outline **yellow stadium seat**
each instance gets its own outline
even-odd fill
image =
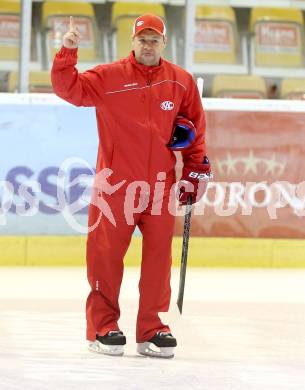
[[[10,0],[4,1],[0,0],[0,60],[11,61],[17,61],[19,57],[19,44],[20,22],[20,0]]]
[[[194,63],[228,64],[235,64],[239,61],[237,55],[239,44],[237,34],[236,20],[234,10],[230,7],[204,6],[196,6],[196,13],[195,34],[194,43]]]
[[[242,98],[263,99],[267,97],[267,90],[265,80],[261,77],[253,75],[218,75],[214,77],[212,88],[212,97],[225,98]]]
[[[297,79],[291,78],[293,79],[283,79],[281,85],[280,94],[280,98],[283,99],[304,100],[305,100],[305,79]]]
[[[165,19],[165,13],[164,6],[160,4],[146,3],[132,3],[118,2],[113,4],[112,13],[112,26],[116,32],[114,39],[115,53],[114,55],[115,59],[120,58],[126,57],[131,50],[131,44],[132,30],[133,24],[136,18],[141,15],[145,13],[152,13],[157,15],[163,19]]]
[[[40,92],[41,93],[49,93],[53,92],[50,75],[50,71],[36,71],[38,72],[31,71],[29,74],[29,92],[36,93]],[[9,73],[7,84],[7,92],[16,92],[18,87],[18,73],[14,71]]]
[[[297,9],[289,8],[284,9],[278,8],[258,8],[251,9],[250,26],[251,31],[255,33],[254,44],[255,65],[265,67],[280,67],[295,68],[303,66],[303,43],[304,23],[302,11]]]
[[[55,54],[62,45],[62,36],[68,31],[69,25],[69,16],[73,16],[81,35],[81,40],[79,46],[79,61],[94,62],[97,58],[97,51],[96,28],[94,10],[91,4],[83,2],[62,2],[49,0],[43,3],[42,14],[42,23],[47,32],[47,37],[46,41],[48,58],[48,62],[51,62]]]

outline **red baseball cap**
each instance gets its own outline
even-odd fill
[[[166,28],[164,23],[162,19],[159,17],[153,14],[145,14],[141,16],[140,16],[136,19],[134,24],[133,27],[133,36],[135,36],[145,29],[151,29],[153,30],[160,35],[165,36],[166,34]]]

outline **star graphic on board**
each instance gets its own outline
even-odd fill
[[[225,159],[222,160],[216,159],[218,169],[220,174],[240,174],[245,175],[251,172],[255,174],[269,174],[275,176],[281,176],[284,172],[286,166],[287,160],[283,161],[283,157],[279,162],[276,158],[276,154],[274,152],[270,158],[259,158],[254,155],[253,150],[249,150],[248,156],[244,157],[232,157],[231,153],[227,152]],[[242,164],[243,167],[242,172],[237,172],[236,164]],[[258,172],[257,164],[261,164],[260,172]]]
[[[249,172],[253,172],[255,175],[257,172],[257,165],[260,161],[260,159],[255,157],[252,150],[250,150],[248,157],[242,159],[243,163],[244,161],[245,167],[244,174],[246,174]]]
[[[233,159],[230,152],[227,152],[227,156],[226,160],[220,161],[221,160],[217,160],[218,168],[221,173],[225,173],[223,171],[223,167],[225,166],[227,170],[226,173],[229,174],[231,173],[236,174],[237,172],[235,166],[236,163],[238,159]]]
[[[286,161],[285,161],[281,163],[277,161],[276,162],[276,157],[274,152],[271,159],[264,159],[265,165],[266,163],[267,168],[265,173],[269,173],[273,175],[277,173],[279,175],[281,175],[282,174],[284,170],[286,165]]]

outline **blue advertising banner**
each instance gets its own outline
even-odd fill
[[[6,235],[77,234],[86,232],[87,218],[87,206],[90,200],[90,194],[83,195],[84,187],[91,187],[95,167],[98,143],[98,139],[94,109],[74,107],[51,95],[6,95],[0,97],[0,235]],[[61,211],[63,207],[73,204],[77,210],[73,215],[78,230],[76,233],[70,219]],[[64,189],[62,204],[58,205],[58,186]],[[60,168],[63,172],[59,184],[58,173]]]

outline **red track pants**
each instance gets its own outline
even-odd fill
[[[146,209],[140,213],[134,214],[134,222],[131,226],[127,224],[124,212],[124,194],[114,194],[105,198],[110,207],[116,222],[116,226],[112,225],[107,218],[103,215],[96,229],[88,234],[87,247],[87,273],[91,291],[87,299],[86,309],[87,327],[87,340],[95,340],[96,334],[105,335],[109,330],[119,330],[118,321],[120,316],[119,295],[123,274],[123,259],[129,246],[134,229],[137,224],[143,236],[141,273],[139,285],[140,298],[137,318],[136,335],[137,342],[142,342],[148,340],[159,330],[170,331],[169,327],[161,322],[157,312],[166,312],[169,308],[171,292],[170,284],[171,264],[171,248],[175,217],[168,212],[168,196],[164,197],[161,211],[161,215],[151,215],[152,200],[150,200]],[[100,209],[90,204],[89,217],[89,227],[96,222],[100,214]]]

